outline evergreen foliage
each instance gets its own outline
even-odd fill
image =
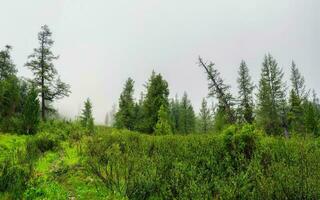
[[[0,53],[0,81],[16,75],[17,70],[16,70],[15,66],[12,61],[10,52],[12,49],[12,47],[8,45],[6,45],[4,50],[1,50]]]
[[[129,130],[133,130],[134,129],[135,117],[135,113],[134,109],[135,107],[135,103],[133,98],[134,90],[134,81],[130,78],[129,77],[125,84],[123,91],[120,96],[119,103],[119,109],[115,116],[115,126],[118,128],[125,128]]]
[[[299,71],[294,62],[292,62],[291,69],[291,86],[292,88],[290,92],[289,99],[289,109],[288,118],[290,127],[292,131],[297,132],[303,132],[305,128],[304,129],[305,124],[303,119],[304,117],[304,107],[308,108],[307,107],[309,106],[303,104],[309,104],[305,101],[308,101],[307,98],[305,82],[304,78]]]
[[[195,114],[193,108],[186,92],[185,92],[181,100],[180,105],[179,114],[179,118],[178,131],[183,134],[187,134],[191,133],[195,131]]]
[[[253,102],[253,94],[252,94],[254,87],[251,78],[249,74],[249,70],[245,62],[245,61],[242,60],[240,66],[238,73],[239,73],[239,76],[237,80],[238,84],[239,94],[239,98],[240,102],[239,107],[239,121],[242,122],[252,123],[254,119],[253,112],[254,105]]]
[[[91,133],[94,133],[94,119],[92,115],[92,105],[90,100],[89,98],[85,101],[84,105],[84,109],[82,111],[82,115],[81,113],[80,119],[82,126],[88,130],[90,134]]]
[[[230,124],[234,123],[236,120],[234,109],[233,110],[234,103],[233,101],[234,99],[231,94],[230,90],[230,86],[225,84],[223,79],[221,77],[220,72],[216,69],[214,68],[215,64],[211,62],[208,64],[203,61],[201,57],[199,57],[199,66],[203,68],[204,68],[205,72],[206,72],[208,81],[209,96],[214,97],[216,97],[219,103],[218,105],[220,113],[221,114],[225,115],[226,122]]]
[[[42,120],[46,120],[46,116],[47,112],[51,110],[49,104],[55,100],[62,98],[69,95],[70,91],[70,86],[61,81],[59,77],[55,68],[53,62],[58,59],[58,56],[55,56],[51,50],[54,42],[51,37],[52,33],[49,29],[47,25],[41,26],[41,30],[38,34],[39,47],[35,49],[33,53],[29,56],[29,61],[25,65],[33,72],[34,78],[33,82],[37,87],[40,92],[41,100],[41,114]]]
[[[165,107],[162,105],[159,110],[158,113],[158,121],[155,127],[155,132],[154,130],[155,135],[163,135],[172,134],[172,129],[169,120],[169,116],[167,111]]]
[[[211,130],[213,121],[212,120],[212,115],[211,111],[208,107],[207,102],[205,98],[203,98],[201,105],[199,117],[200,119],[199,124],[200,122],[200,132],[202,133],[206,133],[210,131]]]
[[[169,92],[168,85],[167,81],[164,80],[161,74],[157,74],[153,71],[152,74],[146,86],[147,91],[143,104],[143,123],[141,127],[143,132],[150,133],[152,133],[158,120],[158,112],[161,106],[168,108],[169,104],[168,95],[169,97]]]
[[[40,103],[38,99],[38,93],[33,85],[29,90],[29,91],[26,97],[25,104],[23,105],[22,118],[22,131],[26,133],[27,134],[35,134],[38,130],[38,128],[40,120]]]
[[[285,106],[286,101],[285,96],[285,86],[283,82],[283,74],[282,70],[278,66],[276,60],[269,54],[265,56],[264,61],[262,65],[261,78],[259,84],[259,88],[257,96],[258,100],[257,121],[259,126],[263,128],[268,134],[278,134],[286,130],[285,117]]]

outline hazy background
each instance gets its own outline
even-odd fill
[[[231,1],[205,0],[199,1],[173,0],[120,0],[116,1],[104,0],[31,0],[26,1],[16,0],[1,0],[0,19],[0,47],[9,44],[13,46],[13,58],[21,76],[31,77],[30,71],[23,66],[32,50],[38,46],[37,35],[42,25],[47,24],[52,31],[55,42],[54,52],[61,57],[56,63],[56,67],[63,80],[71,85],[72,95],[56,103],[58,110],[66,116],[71,117],[79,114],[84,100],[88,97],[93,101],[95,122],[103,123],[106,112],[117,102],[125,80],[130,76],[135,80],[136,96],[144,89],[143,85],[150,75],[152,70],[162,73],[169,84],[171,97],[176,94],[180,96],[187,91],[197,112],[202,98],[207,95],[207,84],[206,77],[201,68],[197,67],[197,58],[200,54],[204,59],[214,61],[224,77],[227,83],[233,85],[233,91],[236,92],[236,79],[239,64],[242,58],[247,62],[254,80],[257,83],[264,54],[270,52],[276,59],[285,72],[289,72],[290,64],[293,58],[304,75],[308,87],[320,92],[319,78],[320,68],[320,0],[314,0],[235,0]]]

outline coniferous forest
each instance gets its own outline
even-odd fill
[[[237,85],[229,85],[225,80],[226,74],[220,73],[214,62],[195,55],[195,66],[207,81],[208,96],[203,97],[199,112],[194,109],[192,101],[185,91],[181,97],[170,93],[168,83],[162,74],[152,70],[139,99],[135,99],[135,80],[129,77],[123,84],[123,89],[118,99],[117,108],[107,115],[105,125],[96,125],[92,110],[94,106],[89,96],[84,103],[80,115],[73,119],[62,118],[53,105],[57,100],[68,97],[72,92],[69,84],[61,79],[53,61],[59,59],[53,50],[54,45],[53,34],[47,25],[43,25],[37,35],[38,43],[26,58],[24,68],[32,73],[31,78],[19,77],[10,45],[2,47],[0,54],[0,199],[320,199],[320,104],[316,92],[306,85],[302,69],[293,60],[290,69],[289,80],[284,79],[284,71],[272,54],[266,53],[261,61],[259,82],[255,83],[251,78],[250,69],[245,60],[239,61]],[[231,87],[237,89],[238,93],[231,92]]]

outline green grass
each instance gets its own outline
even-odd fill
[[[124,199],[119,195],[115,194],[106,188],[103,183],[91,174],[88,171],[84,165],[80,152],[82,142],[74,143],[67,140],[60,142],[60,148],[54,151],[49,151],[45,153],[36,161],[35,168],[35,175],[26,193],[27,196],[32,199],[63,199],[74,198],[78,200],[95,199]]]
[[[0,162],[5,158],[8,153],[16,148],[23,146],[26,140],[27,136],[21,136],[9,134],[0,134]]]

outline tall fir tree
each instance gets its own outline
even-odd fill
[[[205,98],[203,98],[201,105],[199,116],[199,120],[200,130],[201,133],[206,133],[210,131],[212,126],[212,115],[211,111],[208,107],[208,106],[207,102]]]
[[[191,103],[189,99],[188,98],[186,91],[183,96],[180,104],[179,117],[179,123],[178,128],[179,126],[179,132],[185,134],[191,133],[195,131],[195,114]]]
[[[134,83],[133,79],[129,78],[128,78],[125,84],[123,91],[120,96],[119,103],[119,109],[115,116],[115,126],[118,128],[125,128],[129,130],[133,130],[135,121],[135,112],[134,108],[135,104],[133,97],[134,91]]]
[[[54,42],[51,37],[52,33],[49,29],[47,25],[41,26],[41,30],[38,34],[39,47],[35,49],[33,53],[28,57],[29,61],[25,65],[34,73],[34,78],[33,82],[37,87],[40,92],[41,100],[41,114],[42,120],[46,120],[46,115],[50,108],[49,104],[53,102],[54,100],[62,98],[69,95],[70,91],[70,87],[66,84],[60,80],[60,79],[54,66],[53,61],[58,59],[58,56],[55,56],[51,50]]]
[[[167,108],[165,108],[162,104],[158,112],[158,120],[156,124],[155,129],[154,131],[155,135],[163,135],[172,134],[172,128],[170,122],[168,113]]]
[[[170,102],[170,119],[173,131],[175,133],[179,132],[179,123],[180,119],[179,121],[180,111],[180,102],[177,95],[176,94],[175,98],[171,99]]]
[[[83,107],[82,113],[80,117],[80,121],[82,126],[88,130],[90,134],[94,133],[94,119],[92,113],[92,104],[89,98],[85,101],[84,105],[84,109]]]
[[[254,87],[253,83],[249,74],[249,70],[245,62],[245,61],[242,60],[238,72],[239,76],[237,80],[238,84],[239,94],[239,98],[240,102],[239,107],[239,117],[238,121],[242,122],[251,123],[252,123],[254,119],[253,112],[254,105],[253,100],[253,91]]]
[[[169,99],[168,101],[169,92],[168,85],[167,81],[164,80],[161,74],[157,74],[153,71],[152,74],[146,86],[147,91],[143,105],[143,123],[141,126],[142,131],[148,133],[152,133],[158,120],[158,112],[161,106],[164,106],[166,110],[167,109],[169,105]]]
[[[292,88],[290,92],[289,101],[289,107],[288,118],[290,129],[295,132],[304,132],[304,124],[305,126],[304,119],[304,108],[303,104],[307,101],[307,97],[304,77],[303,77],[299,71],[299,70],[294,62],[292,62],[291,69],[291,86]]]
[[[280,134],[281,131],[285,131],[285,135],[287,135],[287,128],[285,116],[285,91],[285,86],[282,81],[283,77],[283,71],[279,68],[275,59],[269,54],[265,56],[263,64],[261,74],[261,78],[259,84],[259,88],[257,96],[258,97],[258,101],[257,120],[259,125],[264,129],[266,133],[271,134]]]

